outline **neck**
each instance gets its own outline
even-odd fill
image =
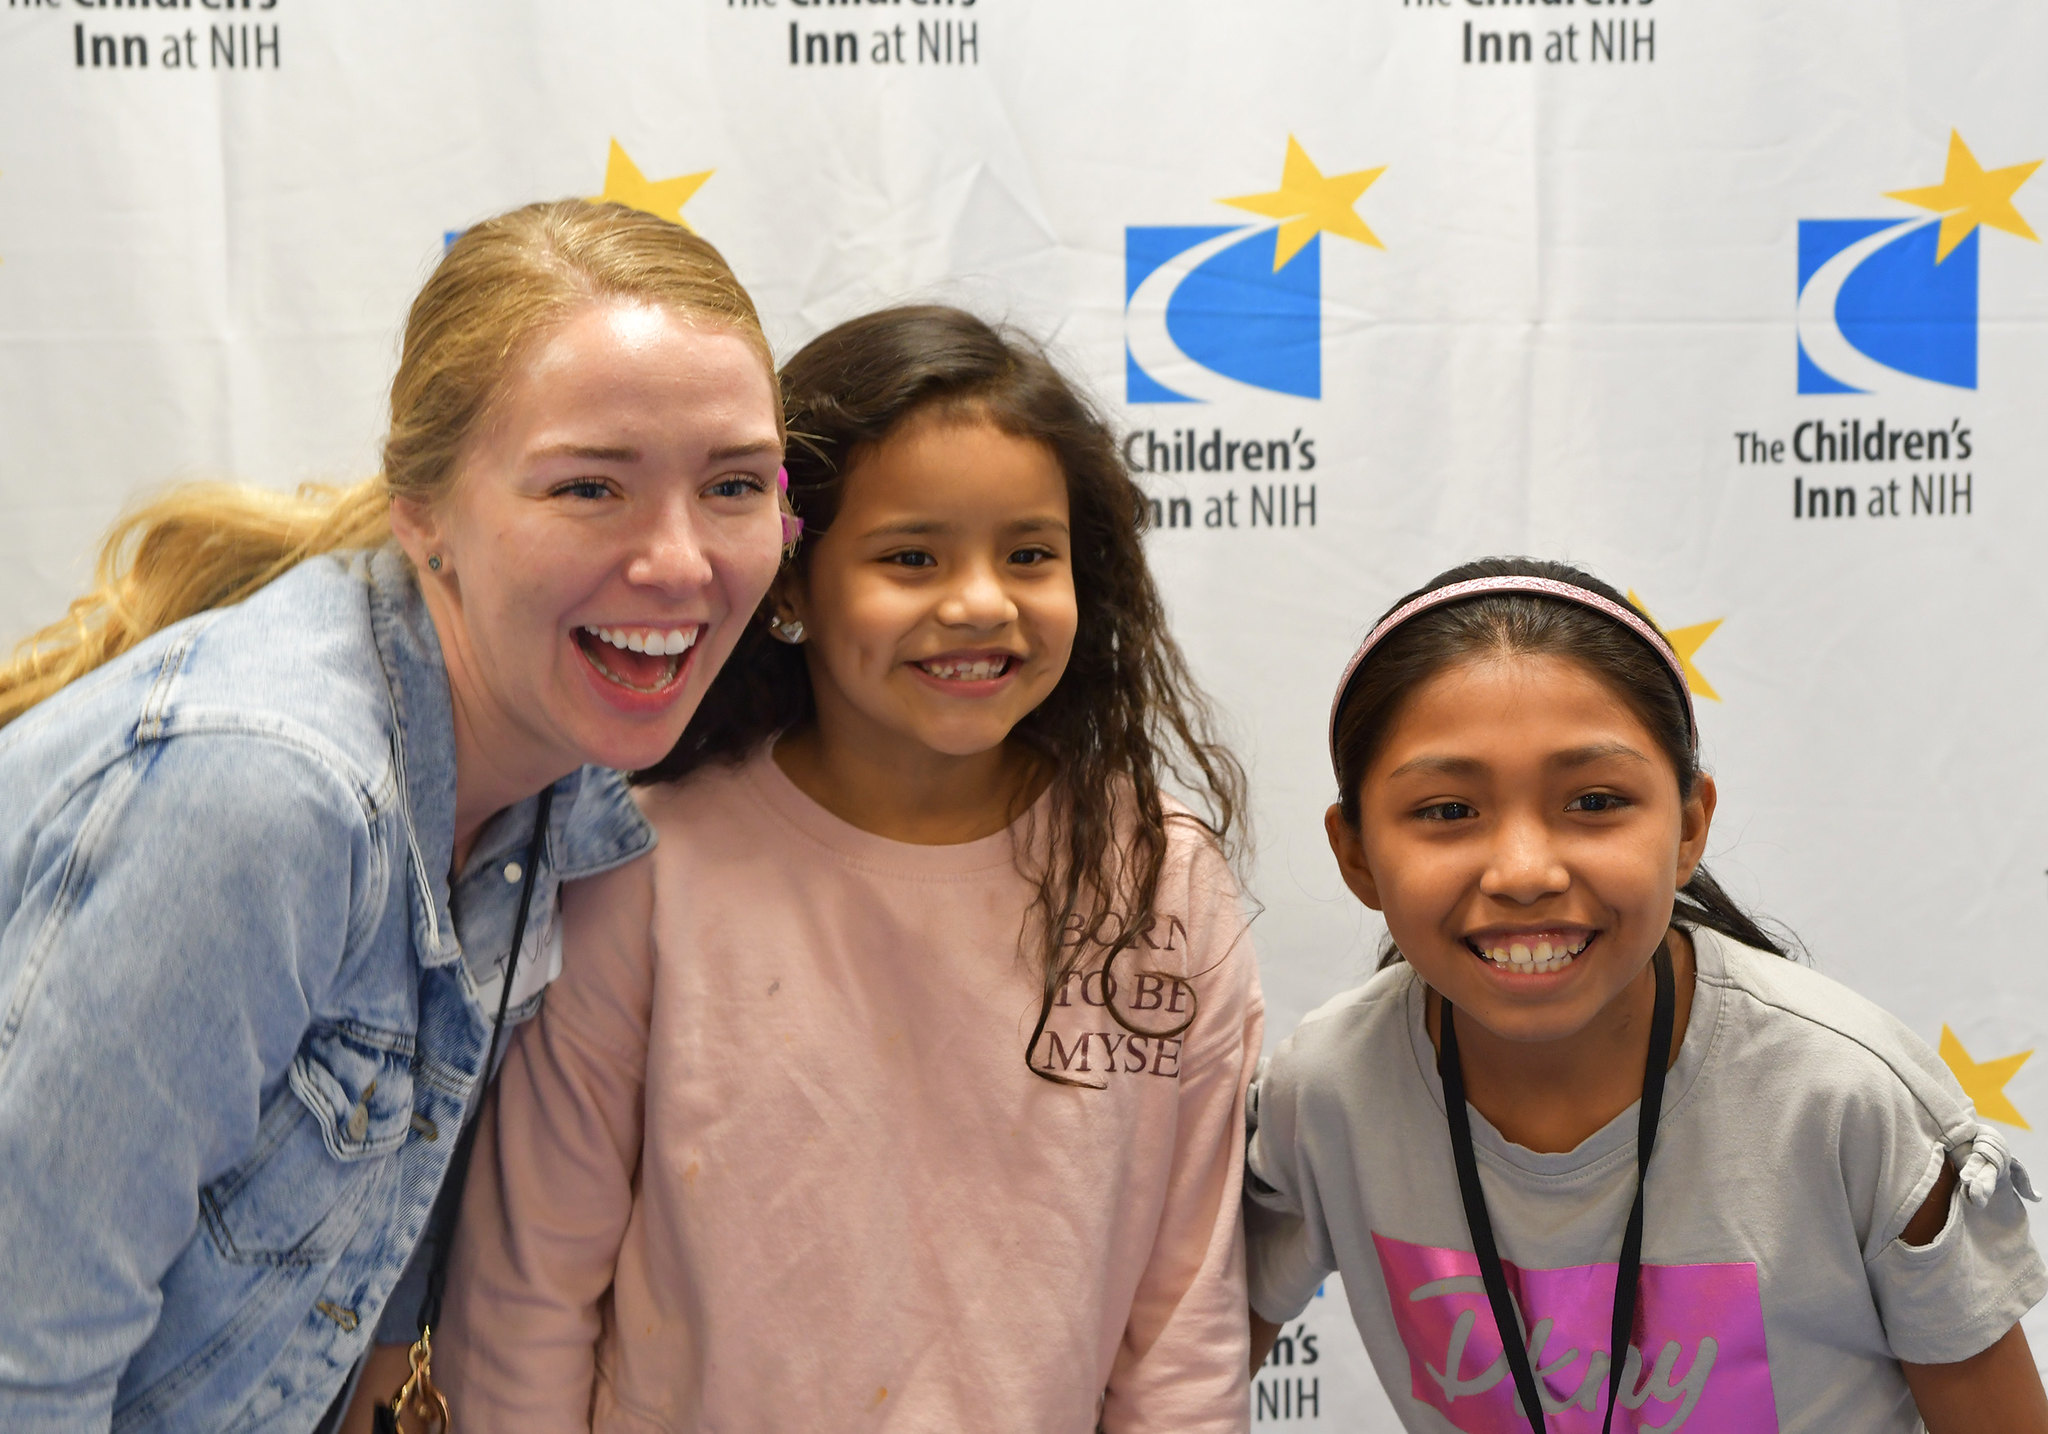
[[[1009,741],[983,752],[959,757],[897,743],[876,743],[839,730],[827,719],[790,732],[774,747],[773,760],[798,788],[832,814],[866,832],[918,846],[959,844],[993,835],[1011,825],[1033,796],[1039,765],[1029,752]]]
[[[1523,1042],[1503,1040],[1468,1017],[1458,1020],[1457,1033],[1468,1101],[1509,1141],[1538,1153],[1567,1153],[1641,1099],[1656,989],[1653,966],[1647,963],[1637,979],[1605,1006],[1593,1022],[1563,1041]],[[1694,957],[1690,941],[1675,927],[1668,936],[1675,987],[1674,1020],[1670,1048],[1664,1057],[1668,1070],[1682,1047],[1694,991]],[[1432,1041],[1440,1045],[1441,1002],[1432,990],[1428,996],[1427,1022]]]
[[[539,792],[575,768],[536,740],[473,675],[475,668],[465,643],[459,617],[436,584],[423,584],[423,594],[440,642],[450,693],[456,780],[456,805],[450,875],[461,873],[484,826],[501,811]]]
[[[455,704],[456,810],[450,873],[458,874],[463,870],[484,826],[501,811],[540,792],[568,772],[544,770],[540,764],[505,761],[505,749],[484,737],[465,719],[464,704],[458,699]]]

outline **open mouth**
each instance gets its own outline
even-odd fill
[[[671,688],[676,682],[703,628],[698,624],[686,628],[660,629],[620,629],[584,626],[576,629],[573,635],[581,653],[604,678],[621,687],[640,694],[658,694]]]
[[[1466,938],[1465,945],[1474,955],[1492,964],[1496,969],[1516,974],[1543,974],[1564,969],[1590,946],[1597,936],[1596,932],[1567,932],[1520,933],[1512,936],[1487,935]]]
[[[929,676],[940,681],[965,682],[989,681],[1006,675],[1015,668],[1020,659],[1006,653],[972,658],[938,658],[917,662],[916,666]]]

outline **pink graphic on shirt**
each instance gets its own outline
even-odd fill
[[[1778,1429],[1756,1267],[1733,1263],[1643,1267],[1633,1340],[1625,1358],[1614,1434],[1774,1434]],[[1529,1434],[1473,1253],[1403,1243],[1373,1234],[1395,1322],[1411,1360],[1411,1393],[1467,1434]],[[1608,1349],[1616,1264],[1535,1270],[1504,1264],[1509,1290],[1522,1315],[1547,1430],[1562,1434],[1598,1434],[1604,1414],[1610,1358]]]

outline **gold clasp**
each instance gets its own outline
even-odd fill
[[[425,1330],[409,1350],[410,1376],[388,1406],[399,1428],[409,1434],[452,1434],[452,1421],[447,1401],[433,1382],[431,1370],[431,1328]]]

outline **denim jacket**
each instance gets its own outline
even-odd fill
[[[242,604],[177,624],[0,728],[0,1430],[310,1431],[360,1356],[419,1241],[479,1078],[537,802],[531,799],[489,823],[451,891],[455,782],[451,699],[437,637],[406,563],[391,550],[307,561]],[[654,838],[615,774],[587,768],[559,782],[513,999],[527,1016],[559,960],[557,881],[611,868],[647,850]]]

